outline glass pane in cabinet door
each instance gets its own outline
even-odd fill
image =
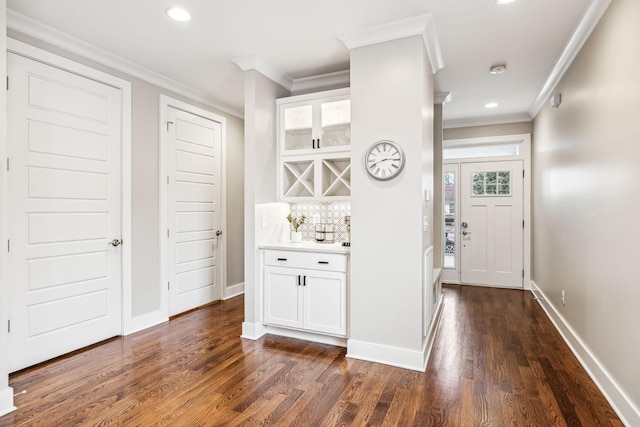
[[[285,131],[284,150],[289,150],[308,149],[313,148],[312,143],[312,121],[313,113],[311,104],[305,106],[286,108],[284,111],[284,125]]]
[[[346,100],[336,101],[322,103],[321,107],[322,129],[322,137],[320,143],[321,147],[350,146],[350,100]]]

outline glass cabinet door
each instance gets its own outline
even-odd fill
[[[313,138],[313,108],[312,104],[288,107],[284,108],[284,151],[305,149],[309,149],[313,148],[312,140]]]
[[[319,142],[320,148],[346,146],[350,145],[350,99],[344,99],[342,100],[322,102],[320,111],[321,115],[321,137]]]

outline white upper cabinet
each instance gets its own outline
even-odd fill
[[[349,88],[277,99],[278,113],[278,195],[282,201],[310,200],[347,200],[350,195],[350,126],[351,114]]]
[[[350,144],[350,119],[351,114],[349,94],[348,88],[324,92],[283,98],[278,100],[280,154],[285,155],[302,154],[316,151],[323,152],[348,151]]]

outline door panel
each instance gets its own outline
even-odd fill
[[[523,194],[522,160],[511,161],[472,163],[461,163],[461,216],[460,220],[461,260],[461,283],[520,288],[523,286]]]
[[[221,205],[221,128],[220,123],[168,106],[167,116],[169,122],[173,123],[169,130],[168,145],[168,161],[169,185],[168,191],[169,245],[168,256],[170,289],[169,294],[169,314],[173,315],[221,299],[221,239],[215,234],[221,227],[220,213]]]
[[[10,249],[8,268],[11,330],[9,337],[9,364],[12,372],[121,333],[121,249],[108,244],[109,240],[121,238],[120,176],[121,118],[122,99],[120,90],[84,77],[13,54],[7,54],[11,86],[8,93],[9,141],[8,147],[11,166],[8,176]]]
[[[268,324],[290,327],[299,328],[303,326],[302,309],[302,288],[300,285],[301,276],[305,272],[289,268],[264,267],[264,322]]]
[[[308,330],[339,335],[346,335],[346,277],[345,273],[312,271],[304,271],[305,275],[303,279],[304,283],[304,314],[303,327]]]

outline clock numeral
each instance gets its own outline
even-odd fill
[[[396,169],[397,169],[400,167],[395,164],[390,165]]]

